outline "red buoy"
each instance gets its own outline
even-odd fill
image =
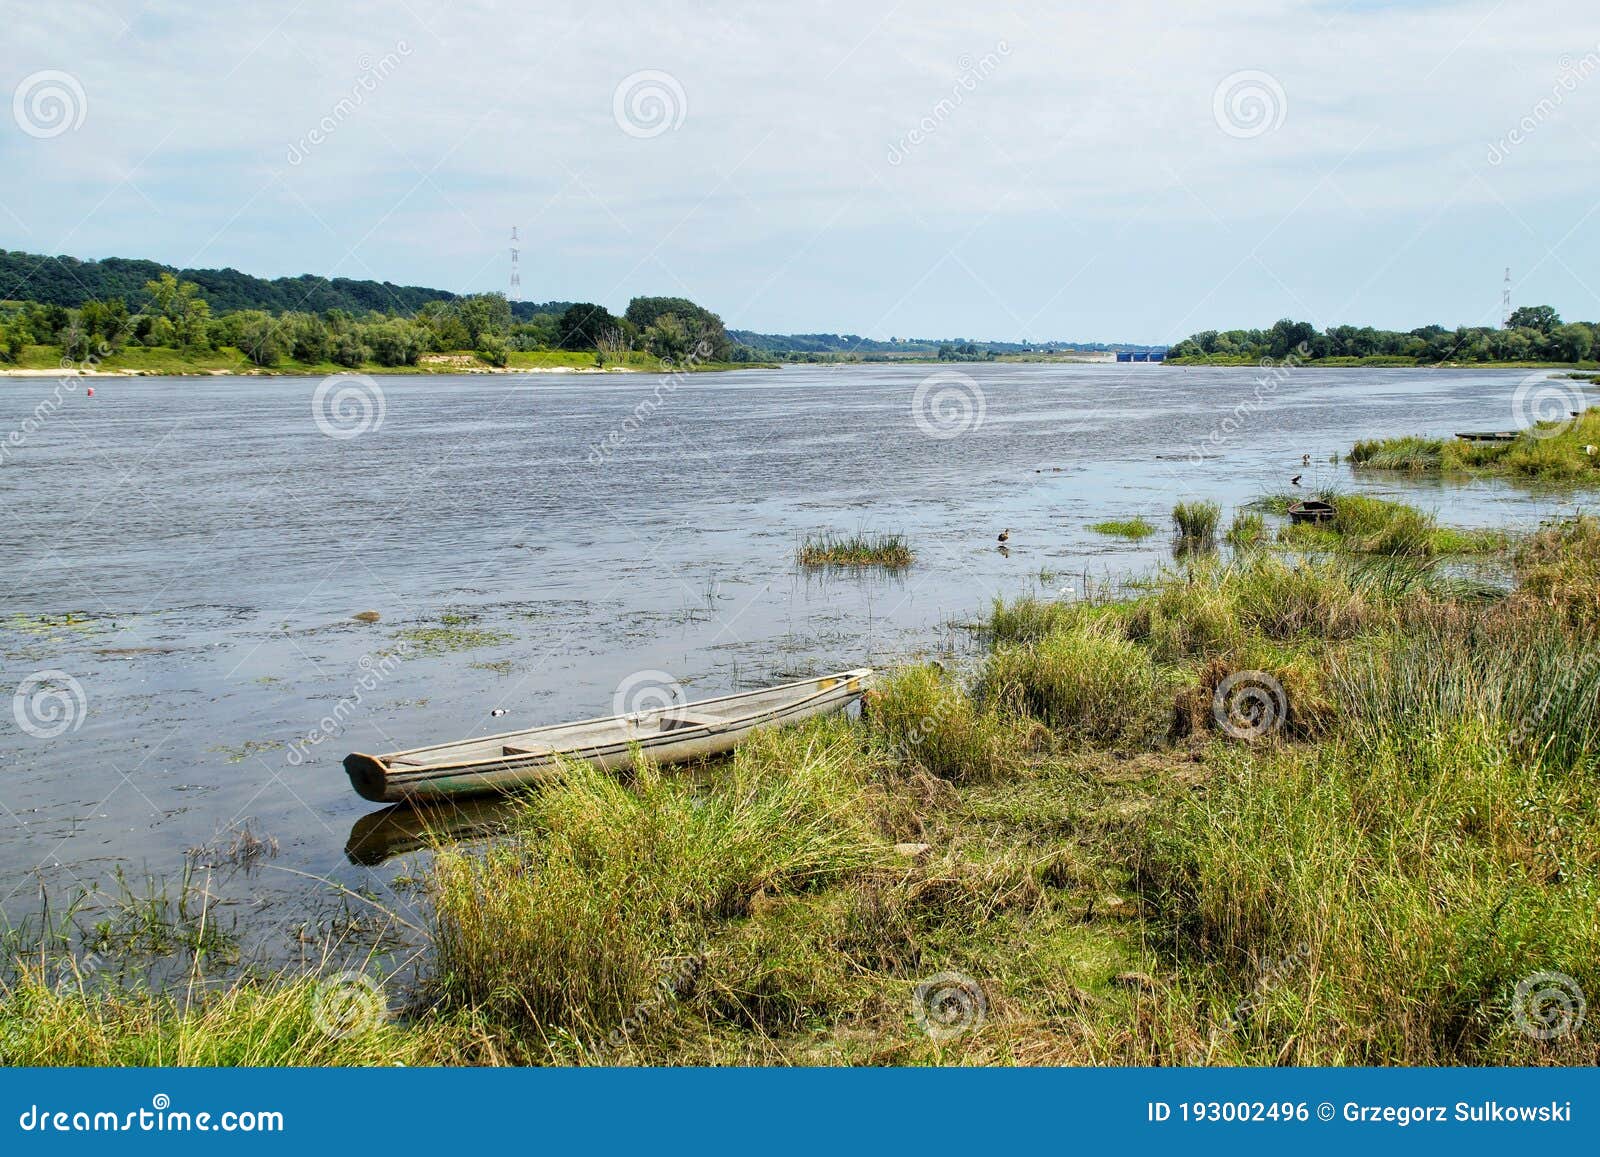
[[[94,387],[88,387],[86,393],[87,391],[87,396],[91,397],[94,396]]]

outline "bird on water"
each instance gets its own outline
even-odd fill
[[[1291,485],[1297,486],[1297,487],[1301,485],[1303,475],[1297,474],[1290,479]]]
[[[1004,528],[998,536],[997,542],[1004,543],[1009,542],[1010,532],[1009,528]]]

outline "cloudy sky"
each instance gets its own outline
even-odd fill
[[[185,2],[181,0],[55,0],[9,7],[0,75],[12,116],[0,122],[0,247],[91,257],[122,255],[271,276],[311,272],[475,291],[506,288],[510,226],[521,227],[523,297],[597,300],[618,309],[635,293],[686,295],[717,309],[734,328],[897,335],[1169,341],[1201,328],[1264,325],[1285,314],[1329,324],[1497,323],[1506,265],[1519,303],[1551,302],[1569,319],[1600,319],[1600,9],[1587,2],[1337,3],[956,4],[933,0],[778,5],[717,0],[588,5],[471,0]]]

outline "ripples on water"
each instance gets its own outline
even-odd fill
[[[1109,544],[1086,525],[1141,514],[1161,526],[1180,497],[1242,503],[1304,472],[1308,488],[1329,483],[1396,493],[1461,524],[1532,524],[1564,503],[1497,483],[1373,482],[1327,462],[1359,437],[1509,426],[1518,371],[1296,370],[1232,422],[1261,372],[1139,366],[961,366],[983,392],[983,423],[953,438],[930,438],[913,418],[917,385],[938,367],[806,367],[693,376],[668,389],[647,375],[386,377],[382,426],[344,441],[324,436],[312,418],[313,379],[103,379],[90,399],[78,391],[1,465],[4,692],[37,670],[63,670],[81,685],[85,707],[72,730],[50,739],[0,727],[0,892],[11,920],[38,908],[40,879],[57,895],[105,884],[114,868],[166,877],[196,848],[241,823],[277,841],[277,852],[214,889],[250,920],[256,949],[286,959],[322,885],[280,869],[326,877],[409,912],[390,886],[398,867],[350,864],[343,849],[353,821],[374,809],[351,792],[339,763],[347,750],[380,751],[608,712],[617,683],[639,669],[668,671],[695,697],[961,645],[956,627],[996,597],[1126,574],[1163,558],[1164,540]],[[819,529],[904,531],[920,557],[905,576],[802,576],[792,563],[801,536]],[[55,382],[0,378],[0,438],[19,428]],[[287,745],[336,711],[338,733],[294,763]],[[596,467],[593,446],[627,428],[613,455]],[[406,638],[411,656],[390,671],[380,658]],[[663,401],[636,429],[627,419],[651,396]],[[999,528],[1012,528],[1009,557],[994,549]],[[358,705],[338,706],[374,668]]]

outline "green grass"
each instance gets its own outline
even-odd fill
[[[891,533],[857,533],[847,536],[828,532],[805,537],[797,551],[797,563],[805,567],[881,567],[900,570],[910,565],[915,556],[904,535]]]
[[[1356,442],[1348,455],[1348,460],[1355,465],[1384,469],[1408,471],[1427,471],[1441,469],[1443,442],[1437,439],[1427,439],[1408,436],[1383,440],[1365,440]]]
[[[1209,501],[1186,501],[1177,503],[1172,509],[1172,520],[1175,532],[1181,543],[1202,546],[1209,546],[1214,544],[1221,513],[1219,505]]]
[[[33,953],[21,939],[0,1002],[0,1060],[10,1064],[311,1063],[1523,1065],[1600,1063],[1600,1041],[1588,1030],[1541,1042],[1517,1029],[1517,986],[1536,972],[1564,972],[1589,993],[1600,991],[1600,812],[1592,792],[1600,756],[1600,519],[1560,520],[1514,544],[1515,589],[1495,597],[1448,576],[1430,554],[1242,551],[1194,556],[1124,590],[1066,602],[1000,602],[978,632],[986,647],[966,673],[915,663],[884,676],[857,723],[841,716],[755,737],[728,760],[683,774],[640,764],[618,777],[579,767],[517,805],[508,833],[480,846],[444,847],[422,874],[433,922],[421,991],[402,1017],[379,1017],[354,1039],[315,1032],[317,977],[202,986],[205,997],[156,997],[97,973],[91,985],[55,968],[67,939],[82,948],[88,920]],[[908,1011],[919,982],[945,971],[963,974],[984,991],[988,1022],[948,1041],[931,1040]],[[1351,503],[1328,533],[1337,541],[1407,543],[1416,518],[1371,501]],[[143,934],[132,917],[99,951],[119,954]],[[1261,693],[1253,716],[1240,687]]]
[[[1278,531],[1278,543],[1297,550],[1340,551],[1353,554],[1421,558],[1449,555],[1483,555],[1503,551],[1511,545],[1512,537],[1500,529],[1468,529],[1439,526],[1436,516],[1401,502],[1364,495],[1328,495],[1335,512],[1332,521],[1320,524],[1287,524]]]
[[[331,979],[304,978],[263,984],[240,983],[217,989],[204,988],[191,995],[156,995],[136,988],[103,990],[77,974],[63,980],[36,968],[25,968],[0,985],[0,1065],[156,1067],[177,1066],[383,1066],[443,1063],[464,1034],[449,1033],[439,1023],[402,1025],[378,1013],[359,1031],[337,1036],[327,1031]]]
[[[1101,521],[1090,525],[1089,530],[1103,535],[1137,541],[1156,534],[1156,527],[1141,516],[1130,519]]]
[[[1405,437],[1357,442],[1348,455],[1352,463],[1367,468],[1441,473],[1449,475],[1477,474],[1585,485],[1600,483],[1600,453],[1589,454],[1586,447],[1600,444],[1600,410],[1592,408],[1569,421],[1541,423],[1508,442],[1471,442],[1460,439],[1441,440]]]
[[[1226,536],[1228,542],[1235,547],[1250,547],[1267,541],[1269,537],[1267,525],[1263,515],[1256,511],[1241,511],[1236,513]]]

